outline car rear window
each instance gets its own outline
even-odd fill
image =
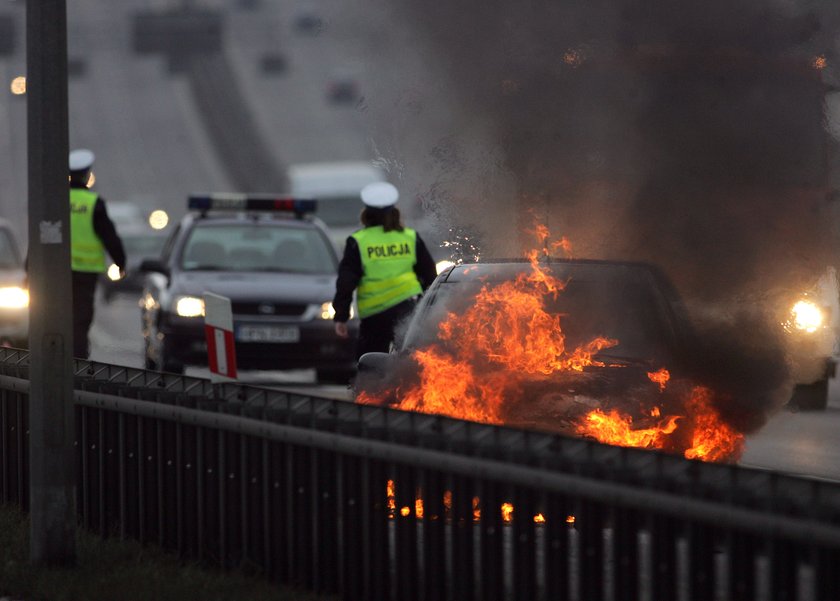
[[[276,272],[311,274],[331,274],[336,272],[336,260],[329,243],[317,230],[262,223],[242,224],[202,224],[193,228],[181,254],[180,265],[184,271],[208,270],[241,272],[245,271]]]

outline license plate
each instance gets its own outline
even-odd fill
[[[260,342],[283,343],[294,343],[300,341],[300,332],[298,327],[294,326],[278,326],[256,325],[241,325],[236,332],[236,340],[243,342]]]

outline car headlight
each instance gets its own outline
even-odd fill
[[[328,301],[323,303],[320,308],[320,315],[321,319],[328,320],[332,320],[335,315],[335,311],[332,303]],[[354,307],[351,305],[350,312],[350,316],[351,320],[354,317],[355,313]]]
[[[107,277],[112,281],[117,281],[121,279],[122,275],[119,268],[116,264],[111,264],[108,268],[107,273]]]
[[[812,333],[821,328],[825,319],[825,315],[822,309],[815,303],[809,300],[801,299],[795,303],[791,308],[790,318],[788,323],[790,328],[807,333]]]
[[[29,303],[29,294],[27,290],[19,286],[10,286],[6,287],[0,287],[0,308],[5,309],[19,309],[28,307]]]
[[[181,296],[176,299],[175,306],[175,311],[178,316],[185,317],[195,317],[204,316],[205,314],[204,300],[202,298],[191,296]]]

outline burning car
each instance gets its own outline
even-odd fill
[[[355,388],[357,403],[388,404],[403,409],[589,437],[611,444],[658,449],[704,460],[729,461],[739,456],[744,435],[726,424],[716,408],[722,401],[714,391],[696,383],[689,373],[697,347],[692,325],[673,286],[661,271],[651,264],[539,257],[535,251],[528,259],[456,264],[440,274],[421,300],[397,346],[391,354],[371,353],[361,356]]]

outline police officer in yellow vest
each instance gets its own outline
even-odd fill
[[[107,270],[106,251],[124,274],[126,258],[123,246],[114,226],[107,213],[104,200],[95,192],[89,189],[94,155],[90,150],[78,149],[72,151],[69,156],[70,184],[70,230],[73,306],[74,357],[87,358],[89,354],[88,332],[94,316],[94,298],[98,277]]]
[[[387,352],[394,338],[394,330],[398,323],[410,314],[419,296],[429,287],[436,276],[435,263],[423,241],[415,231],[402,225],[399,210],[394,206],[400,196],[397,189],[389,183],[377,182],[367,186],[360,192],[364,208],[361,215],[361,222],[364,227],[348,237],[339,269],[333,306],[335,310],[335,331],[338,336],[344,338],[348,336],[347,322],[350,317],[353,291],[356,291],[358,312],[361,319],[356,357],[368,352]]]

